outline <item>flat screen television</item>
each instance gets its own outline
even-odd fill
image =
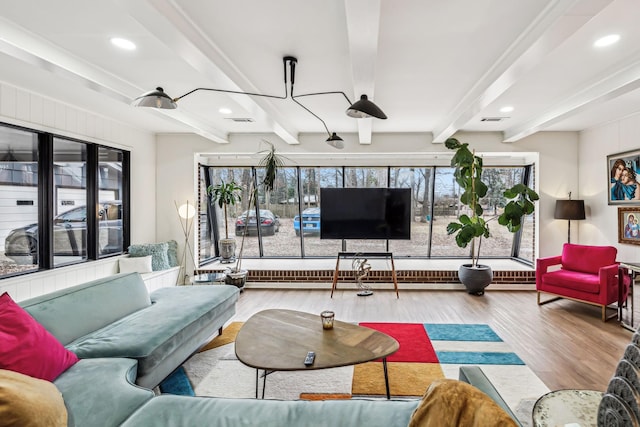
[[[410,239],[411,211],[411,189],[369,188],[321,188],[320,195],[320,239],[387,239],[391,240]]]

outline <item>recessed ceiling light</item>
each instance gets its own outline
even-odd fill
[[[122,49],[127,50],[134,50],[136,49],[136,45],[132,42],[129,40],[122,38],[115,37],[110,39],[111,43],[116,46]]]
[[[611,45],[619,41],[620,37],[618,34],[612,34],[600,38],[594,42],[594,46],[597,47],[603,47]]]
[[[505,106],[501,108],[500,109],[499,111],[503,113],[508,113],[513,111],[514,109],[514,107],[512,106]]]
[[[224,114],[231,114],[232,112],[232,110],[228,108],[224,107],[223,107],[219,109],[219,113]]]

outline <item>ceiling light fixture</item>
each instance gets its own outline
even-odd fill
[[[219,112],[219,113],[227,115],[232,113],[232,110],[228,108],[224,107],[223,107],[218,110]]]
[[[113,45],[119,48],[126,50],[134,50],[136,49],[136,45],[131,41],[127,39],[115,37],[114,37],[110,39],[110,41]]]
[[[600,38],[594,42],[594,46],[597,47],[604,47],[609,46],[619,41],[621,37],[617,34],[612,34]]]
[[[328,144],[336,148],[344,148],[344,141],[334,132],[330,132],[325,122],[320,117],[298,101],[298,98],[309,96],[341,94],[351,106],[345,111],[348,116],[356,118],[365,118],[374,117],[380,119],[386,119],[387,117],[382,110],[364,95],[357,102],[352,103],[344,92],[338,91],[320,92],[294,95],[295,73],[295,69],[297,62],[297,58],[290,56],[283,57],[285,90],[285,94],[280,96],[229,90],[209,88],[196,88],[176,98],[172,98],[167,95],[161,87],[157,87],[155,91],[148,92],[134,99],[131,105],[138,107],[149,107],[163,109],[175,109],[179,100],[197,91],[211,91],[236,94],[242,94],[252,96],[265,97],[275,99],[286,99],[290,97],[293,101],[320,121],[323,125],[329,137],[326,141]],[[289,67],[289,74],[290,82],[287,80],[287,64]],[[287,83],[291,83],[288,87]]]
[[[500,109],[499,111],[503,113],[508,113],[514,111],[514,107],[512,106],[505,106],[501,108]]]

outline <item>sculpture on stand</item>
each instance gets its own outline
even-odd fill
[[[370,286],[363,283],[363,279],[367,276],[371,268],[371,266],[366,258],[355,258],[352,262],[352,267],[356,276],[359,292],[356,294],[359,296],[368,296],[374,294]]]

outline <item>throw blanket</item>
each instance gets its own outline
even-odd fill
[[[408,427],[485,427],[489,426],[502,427],[518,427],[514,420],[488,396],[476,388],[462,381],[451,379],[441,379],[433,382],[428,388],[419,405],[413,414]]]

